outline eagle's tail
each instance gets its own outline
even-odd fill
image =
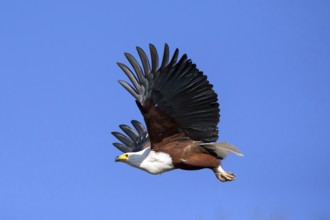
[[[218,158],[221,159],[225,159],[225,158],[229,153],[233,153],[239,156],[243,156],[243,153],[237,148],[233,145],[227,142],[221,142],[217,143],[199,143],[201,146],[217,154]]]

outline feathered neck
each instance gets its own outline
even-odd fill
[[[129,154],[129,157],[126,163],[132,166],[143,170],[148,172],[152,174],[158,174],[174,169],[174,165],[172,163],[172,158],[168,154],[161,152],[156,152],[151,149],[151,147],[150,147],[138,152],[134,152]]]
[[[128,164],[134,167],[140,168],[140,167],[142,163],[148,156],[151,150],[151,147],[149,147],[137,152],[131,152],[127,161],[126,160],[127,164]]]

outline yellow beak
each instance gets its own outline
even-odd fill
[[[115,159],[115,162],[122,162],[127,160],[128,159],[128,155],[127,154],[123,154],[119,156],[118,155]]]

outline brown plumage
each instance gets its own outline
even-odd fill
[[[131,81],[133,86],[124,81],[119,81],[121,85],[135,97],[138,106],[144,118],[147,128],[147,132],[139,122],[131,121],[136,131],[128,126],[120,125],[127,136],[117,132],[112,133],[123,143],[113,143],[117,148],[126,153],[116,158],[117,161],[122,161],[151,173],[159,173],[178,168],[188,170],[194,170],[208,168],[212,170],[221,181],[233,180],[235,176],[225,171],[221,168],[219,159],[223,159],[228,153],[232,152],[241,155],[238,149],[227,143],[214,143],[218,138],[218,131],[217,127],[220,117],[217,96],[207,78],[184,54],[178,62],[178,48],[169,62],[169,49],[166,43],[161,66],[158,67],[159,60],[156,48],[150,44],[151,66],[145,52],[141,48],[137,49],[142,62],[143,70],[134,57],[126,52],[125,55],[135,71],[135,75],[125,64],[117,63]]]
[[[220,165],[219,160],[215,154],[203,147],[199,145],[195,141],[188,137],[184,133],[180,133],[168,137],[162,140],[162,142],[155,144],[152,149],[156,152],[164,152],[168,154],[172,157],[172,161],[175,167],[186,170],[196,170],[206,168],[212,169],[216,168]]]

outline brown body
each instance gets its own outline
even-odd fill
[[[199,145],[196,141],[192,140],[183,133],[177,134],[166,138],[153,146],[153,150],[157,152],[163,152],[168,154],[171,156],[173,164],[176,168],[187,170],[196,170],[206,168],[212,169],[217,168],[220,164],[219,159],[213,154],[203,147]]]
[[[145,101],[144,106],[139,106],[142,114],[146,120],[152,149],[156,152],[163,152],[168,154],[172,157],[172,162],[175,168],[187,170],[196,170],[206,168],[214,169],[220,165],[219,158],[217,158],[215,154],[209,151],[205,148],[199,145],[198,146],[198,141],[192,140],[185,132],[178,132],[180,125],[170,116],[159,108],[152,100],[149,99]]]

